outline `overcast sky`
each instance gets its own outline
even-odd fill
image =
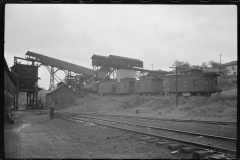
[[[54,5],[49,4],[45,5],[25,4],[7,4],[5,18],[5,51],[4,55],[10,68],[13,64],[13,56],[24,57],[29,48],[30,51],[76,64],[92,69],[91,55],[95,54],[107,56],[111,54],[143,60],[145,69],[152,69],[151,63],[154,69],[173,70],[168,67],[173,64],[175,60],[183,61],[187,61],[192,65],[200,65],[204,62],[212,60],[219,62],[220,58],[219,54],[222,53],[222,63],[225,63],[237,60],[237,7],[233,5],[129,5],[66,5],[62,4]],[[40,86],[48,89],[50,81],[50,75],[45,66],[39,67]],[[60,78],[64,78],[64,73],[61,71],[56,73]]]

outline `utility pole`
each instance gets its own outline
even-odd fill
[[[152,71],[153,69],[153,64],[151,64],[152,66]]]
[[[184,69],[186,68],[182,68],[175,66],[177,67],[168,67],[171,68],[175,68],[176,72],[176,79],[175,83],[176,93],[176,106],[178,106],[178,79],[177,70],[180,69]]]
[[[220,70],[221,68],[221,58],[222,54],[220,54]]]
[[[220,54],[220,67],[221,65],[221,55],[223,54]]]

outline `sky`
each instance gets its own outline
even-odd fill
[[[224,63],[237,60],[237,7],[234,5],[121,5],[81,4],[77,5],[65,4],[7,4],[5,10],[5,42],[4,55],[10,68],[14,61],[13,57],[15,56],[24,58],[27,50],[37,53],[62,60],[85,67],[92,69],[92,63],[91,58],[94,54],[106,56],[110,54],[142,60],[145,69],[152,69],[152,63],[154,70],[159,69],[169,71],[175,60],[182,61],[187,61],[192,65],[200,65],[204,62],[208,62],[212,60],[219,62],[221,53],[221,62]],[[39,69],[39,77],[42,79],[37,82],[42,87],[48,90],[50,81],[50,75],[46,67],[42,66]],[[59,70],[56,74],[63,79],[65,74]]]

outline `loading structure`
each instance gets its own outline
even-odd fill
[[[38,99],[37,100],[38,94],[38,90],[39,92],[40,88],[38,88],[38,67],[39,67],[34,61],[28,60],[26,61],[31,61],[31,65],[25,64],[20,64],[22,63],[17,60],[27,60],[19,57],[14,57],[14,64],[11,68],[11,73],[13,78],[17,85],[16,86],[16,109],[18,109],[18,98],[19,92],[26,92],[27,94],[27,107],[30,107],[31,104],[32,106],[35,100],[35,103]]]
[[[128,70],[134,70],[138,69],[138,68],[143,68],[143,61],[136,59],[124,57],[113,55],[106,56],[98,55],[94,54],[91,58],[92,59],[92,63],[93,69],[97,71],[101,71],[106,72],[106,77],[109,79],[116,79],[117,77],[117,70],[121,69]],[[139,67],[137,68],[134,67]]]
[[[69,86],[71,86],[74,91],[77,92],[76,88],[76,78],[80,75],[85,75],[89,77],[93,77],[97,79],[105,79],[106,77],[106,73],[104,72],[96,71],[92,69],[87,68],[74,64],[64,61],[54,58],[43,55],[29,51],[27,51],[25,59],[26,59],[34,61],[40,63],[40,65],[45,65],[48,70],[50,74],[50,81],[49,90],[51,90],[56,86],[55,81],[55,79],[58,83],[62,82],[68,85]],[[58,72],[59,70],[63,70],[66,75],[65,79],[60,79],[56,74],[57,70]]]
[[[117,70],[121,69],[126,70],[132,70],[136,71],[136,78],[140,79],[140,77],[147,74],[160,76],[160,77],[170,72],[162,71],[155,71],[151,70],[143,69],[143,61],[136,59],[119,56],[113,55],[106,56],[98,55],[95,54],[91,57],[92,61],[92,65],[94,70],[99,71],[106,72],[106,77],[109,79],[116,79],[117,77]]]

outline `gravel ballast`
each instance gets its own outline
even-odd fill
[[[5,158],[130,158],[144,158],[151,159],[149,158],[170,159],[181,158],[188,159],[192,158],[192,154],[171,154],[171,151],[165,146],[155,146],[155,144],[144,141],[139,141],[139,135],[134,135],[128,132],[118,130],[92,124],[67,121],[63,119],[57,118],[50,120],[47,113],[43,114],[36,114],[30,111],[25,111],[23,112],[19,111],[19,116],[14,118],[15,122],[13,125],[7,124],[4,127],[4,138]]]

